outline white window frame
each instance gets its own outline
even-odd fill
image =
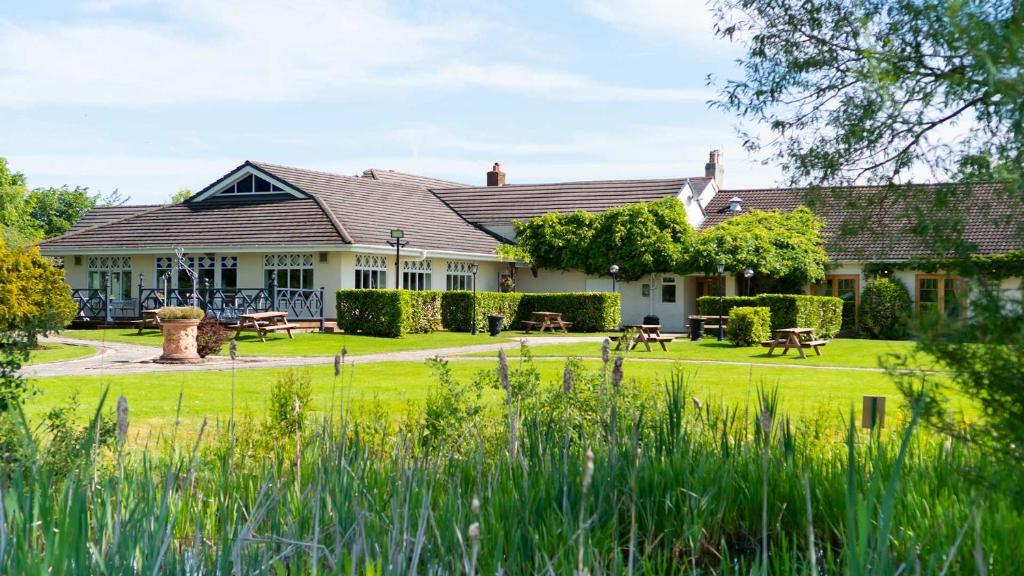
[[[408,290],[431,290],[432,280],[432,263],[428,260],[407,260],[402,263],[402,288]]]
[[[105,291],[106,278],[111,277],[111,298],[117,300],[132,299],[132,268],[130,256],[89,256],[87,260],[88,268],[87,278],[90,290]]]
[[[382,256],[357,254],[354,269],[354,285],[356,289],[382,289],[387,288],[387,277],[388,261],[386,257]]]
[[[314,255],[310,253],[273,253],[264,255],[263,262],[265,288],[269,289],[271,277],[268,272],[277,276],[277,288],[281,290],[285,289],[298,290],[315,290]],[[286,271],[284,275],[284,282],[282,282],[281,271]],[[297,278],[299,282],[293,282]]]
[[[471,268],[474,263],[466,261],[448,261],[446,268],[446,290],[450,291],[455,290],[472,290],[472,276]]]

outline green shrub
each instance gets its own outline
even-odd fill
[[[516,321],[522,293],[480,292],[476,294],[477,300],[477,312],[476,321],[478,330],[484,330],[487,326],[487,316],[492,314],[504,316],[503,329],[511,328]],[[441,323],[447,330],[455,332],[470,332],[472,327],[473,303],[473,293],[469,291],[448,291],[441,293]]]
[[[402,299],[408,302],[407,314],[403,317],[404,333],[429,333],[442,329],[442,292],[436,291],[402,291]]]
[[[581,293],[553,293],[523,294],[519,306],[517,320],[528,319],[533,311],[561,312],[563,320],[573,323],[572,331],[581,332],[594,332],[615,330],[621,321],[621,302],[619,294],[606,292],[585,292]]]
[[[770,309],[766,307],[735,307],[730,310],[726,330],[726,335],[728,339],[738,346],[753,346],[771,338],[771,316]]]
[[[213,316],[207,316],[200,321],[197,330],[197,352],[200,357],[204,358],[211,354],[218,354],[224,345],[231,338],[231,332],[227,329]]]
[[[206,315],[204,310],[197,308],[182,306],[177,307],[164,307],[159,310],[158,314],[160,321],[189,320],[202,320]]]
[[[726,313],[734,307],[746,306],[769,307],[771,317],[771,327],[773,331],[780,328],[801,327],[813,328],[816,337],[829,338],[834,337],[842,327],[842,299],[833,297],[784,294],[763,294],[753,297],[725,297]],[[719,298],[715,296],[705,296],[698,299],[698,309],[703,314],[718,315]]]
[[[425,333],[441,329],[441,293],[433,291],[359,289],[357,290],[338,290],[337,295],[337,326],[347,332],[375,336],[400,337],[408,333]]]
[[[704,296],[697,299],[698,311],[700,315],[716,316],[720,315],[720,306],[723,310],[722,315],[728,316],[732,308],[737,307],[749,307],[758,306],[757,297],[737,296],[727,296],[721,298],[721,303],[719,296]]]
[[[908,336],[912,302],[907,288],[900,282],[891,278],[879,278],[867,282],[862,293],[858,315],[860,330],[870,338],[881,339],[900,339]]]
[[[270,390],[267,420],[265,426],[267,433],[278,436],[287,435],[292,435],[302,430],[305,423],[307,414],[311,413],[312,382],[310,373],[291,369],[279,375]]]

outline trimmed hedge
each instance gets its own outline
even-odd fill
[[[399,337],[409,333],[424,333],[444,329],[469,333],[472,326],[473,294],[468,291],[424,291],[360,289],[356,290],[338,290],[337,295],[337,326],[346,332],[389,337]],[[573,323],[572,332],[614,331],[620,322],[620,297],[614,293],[562,293],[540,294],[477,292],[477,329],[484,330],[487,326],[487,315],[495,314],[504,316],[503,329],[515,328],[534,311],[560,312],[564,320]]]
[[[528,319],[533,311],[561,312],[562,320],[573,323],[571,330],[577,332],[591,332],[616,330],[621,321],[621,301],[619,293],[607,292],[583,292],[579,293],[531,293],[523,294],[520,302],[517,320]]]
[[[508,329],[517,321],[520,302],[523,294],[517,293],[483,292],[477,291],[477,330],[487,330],[487,316],[493,314],[504,316],[503,329]],[[472,291],[447,291],[441,293],[441,324],[448,330],[458,332],[470,332],[472,327],[473,295]]]
[[[337,326],[347,332],[376,336],[399,337],[409,333],[424,333],[441,329],[441,292],[397,290],[359,289],[355,290],[338,290],[337,295]]]
[[[814,329],[815,337],[833,338],[842,327],[842,299],[834,297],[782,294],[763,294],[751,297],[725,297],[726,313],[733,308],[739,306],[768,307],[771,311],[771,329],[794,327],[808,327]],[[715,296],[705,296],[698,299],[698,309],[702,315],[718,315],[719,298]]]
[[[754,346],[771,338],[771,315],[769,307],[747,307],[737,306],[730,309],[726,331],[726,337],[738,346]]]
[[[728,316],[732,308],[737,307],[755,307],[759,306],[757,297],[737,296],[725,296],[722,300],[724,310],[721,314]],[[698,309],[699,315],[718,316],[720,312],[720,300],[718,296],[704,296],[697,299]]]
[[[859,328],[867,336],[874,339],[900,339],[908,336],[912,305],[910,294],[902,282],[889,278],[878,278],[868,282],[862,291],[859,312]]]

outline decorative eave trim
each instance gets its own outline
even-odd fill
[[[186,200],[189,204],[201,202],[209,198],[217,195],[241,177],[251,174],[256,175],[269,181],[291,195],[298,198],[307,198],[312,196],[287,183],[259,168],[247,160],[240,166],[222,177],[202,190],[201,192]],[[254,192],[241,195],[245,197],[272,194],[281,194],[281,192],[260,193]],[[237,197],[237,193],[231,197]]]
[[[294,245],[275,244],[263,246],[232,246],[228,245],[206,246],[181,246],[187,253],[218,253],[222,254],[299,252],[303,251],[316,252],[361,253],[367,254],[394,255],[394,248],[385,246],[348,244],[340,245]],[[165,255],[173,252],[178,246],[160,246],[141,248],[77,248],[71,249],[45,248],[41,251],[45,256],[106,255]],[[441,258],[456,260],[503,261],[497,254],[493,254],[443,250],[408,248],[402,249],[402,254],[412,257]]]

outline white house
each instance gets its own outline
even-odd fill
[[[109,290],[113,318],[135,316],[141,308],[155,305],[167,288],[182,301],[194,297],[212,300],[225,309],[240,309],[272,293],[298,318],[334,317],[333,292],[343,288],[393,288],[446,290],[471,289],[474,269],[478,290],[499,290],[504,276],[515,276],[517,290],[526,292],[611,291],[611,277],[591,277],[573,271],[531,270],[498,258],[498,245],[516,240],[513,222],[550,212],[603,211],[615,206],[673,196],[683,202],[689,222],[698,230],[753,208],[789,211],[801,203],[802,191],[790,189],[725,189],[720,154],[713,150],[701,176],[660,179],[586,181],[543,184],[509,184],[498,163],[487,174],[487,186],[474,186],[383,170],[370,170],[351,176],[246,161],[181,204],[93,209],[68,234],[41,243],[42,253],[63,258],[66,279],[82,303],[81,317],[93,317],[88,303]],[[832,267],[827,283],[807,290],[844,297],[851,315],[857,306],[868,262],[898,262],[931,253],[906,233],[907,222],[883,206],[869,226],[844,236],[842,246],[835,242],[850,210],[840,201],[814,209],[825,222]],[[683,331],[687,316],[696,312],[696,298],[714,291],[719,279],[693,275],[659,274],[637,282],[618,282],[624,322],[635,322],[653,313],[668,330]],[[998,186],[978,185],[966,211],[965,241],[974,242],[982,255],[1021,249],[1014,227],[1021,215],[993,200]],[[943,305],[958,298],[959,282],[942,275],[894,269],[893,273],[909,287],[917,305]],[[725,294],[744,293],[747,280],[725,277]],[[195,281],[175,263],[177,248],[198,277]],[[404,233],[398,266],[391,233],[396,229]],[[1004,289],[1020,297],[1020,278],[1003,280]],[[880,190],[862,186],[850,189],[851,194],[872,195]]]

